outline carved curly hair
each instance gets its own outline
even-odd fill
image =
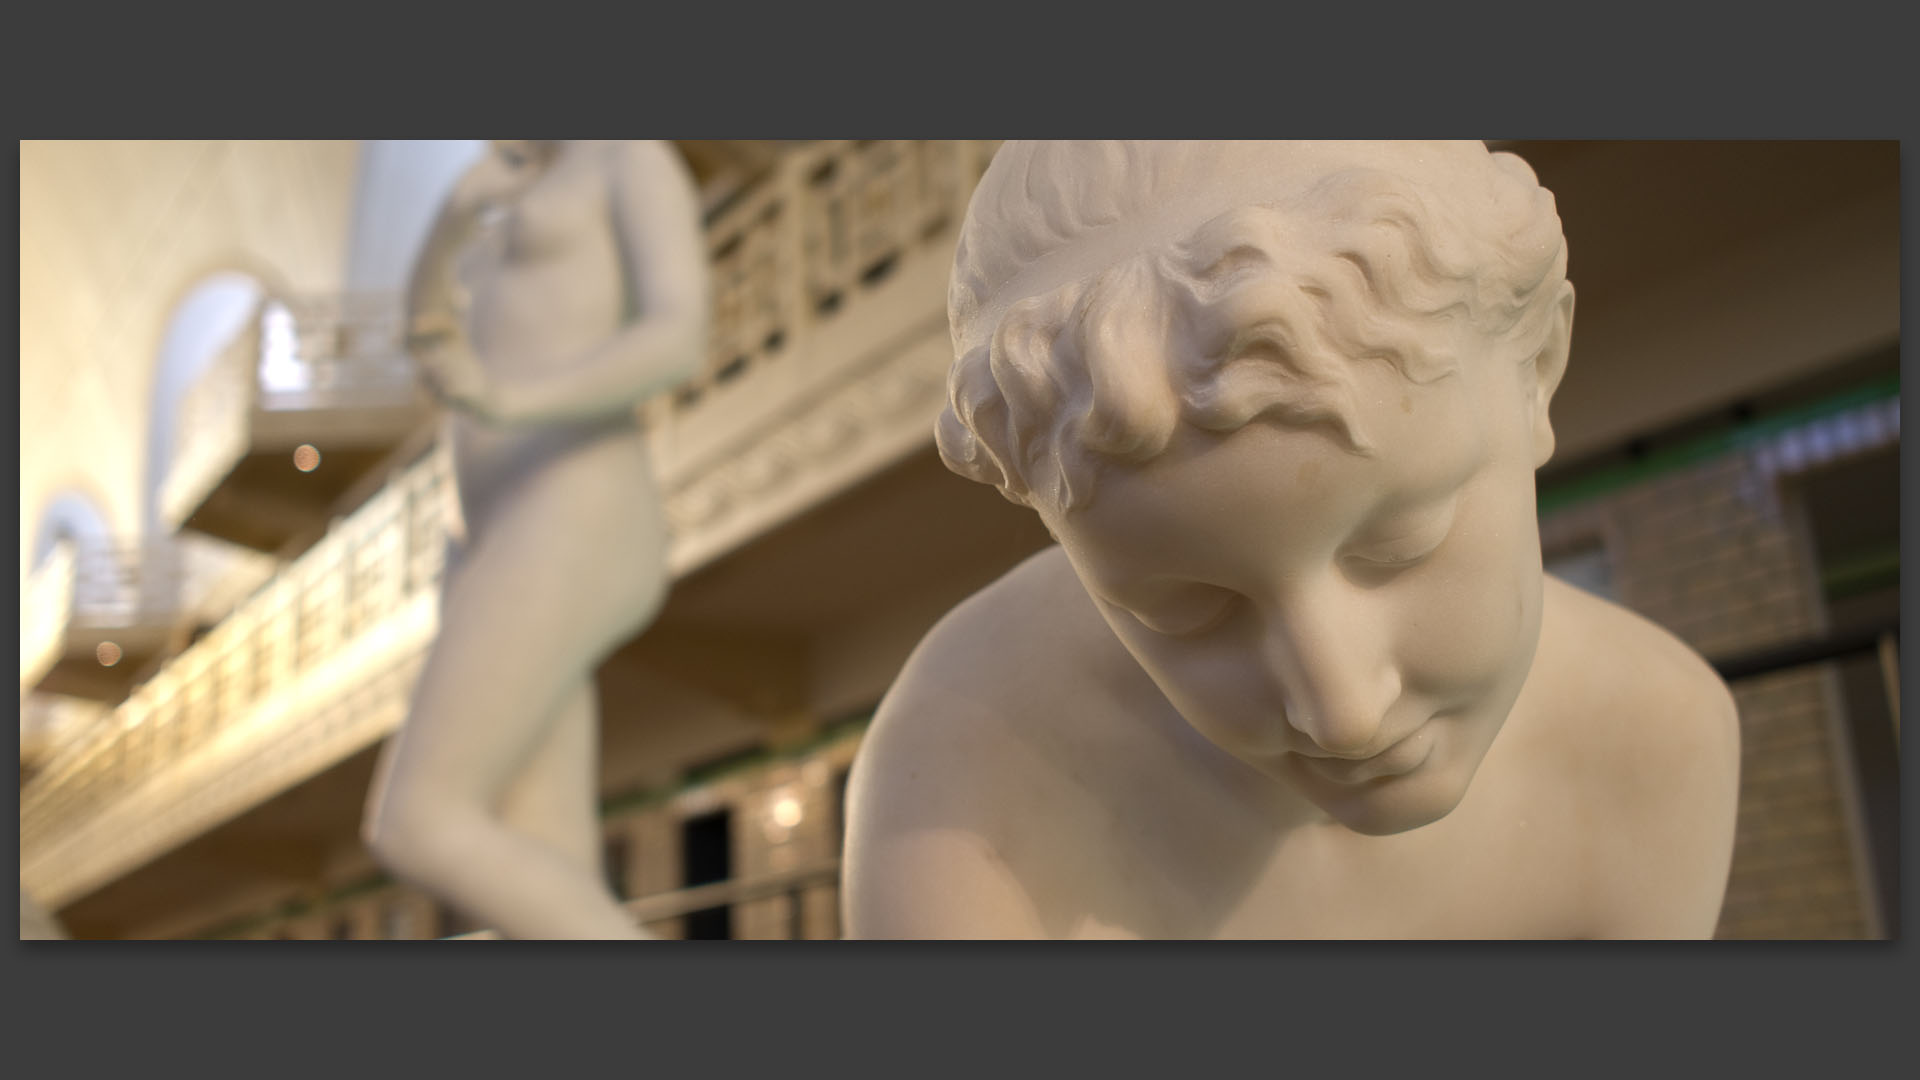
[[[1223,434],[1260,419],[1291,425],[1322,425],[1353,453],[1370,452],[1348,406],[1354,361],[1383,361],[1416,383],[1442,378],[1459,364],[1436,321],[1476,331],[1477,339],[1537,348],[1565,279],[1566,249],[1553,199],[1522,160],[1477,143],[1009,142],[1001,147],[971,199],[948,292],[955,357],[936,441],[947,466],[1023,505],[1066,511],[1090,499],[1099,461],[1145,462],[1166,449],[1180,423]]]

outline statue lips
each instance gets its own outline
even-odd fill
[[[1357,785],[1407,774],[1423,765],[1432,752],[1434,743],[1426,723],[1380,752],[1364,758],[1348,758],[1310,754],[1299,754],[1308,769],[1326,780],[1343,785]]]

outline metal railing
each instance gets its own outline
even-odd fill
[[[788,928],[788,940],[804,937],[800,919],[805,893],[822,885],[839,885],[841,862],[837,857],[790,869],[710,883],[651,895],[626,902],[624,907],[639,925],[655,927],[675,919],[761,900],[785,897],[788,901],[791,917]],[[490,929],[452,936],[449,940],[499,940],[499,935]]]
[[[208,741],[270,693],[342,650],[397,608],[438,587],[452,484],[445,448],[436,447],[260,589],[90,731],[64,747],[22,794],[22,853],[81,826],[88,815]],[[671,427],[713,386],[738,379],[843,313],[855,293],[878,284],[901,257],[955,226],[996,142],[933,142],[819,142],[790,155],[766,185],[717,215],[707,228],[714,275],[712,343],[705,367],[684,392],[648,403],[649,419]],[[245,451],[250,411],[262,406],[267,356],[301,376],[276,377],[280,400],[341,401],[348,392],[414,380],[406,360],[397,350],[399,308],[390,297],[287,303],[281,316],[270,306],[186,395],[176,460],[162,502],[177,521]]]
[[[125,541],[81,542],[75,548],[70,623],[75,626],[110,628],[140,625],[166,625],[173,621],[181,609],[185,583],[182,549],[169,538]]]
[[[104,721],[64,748],[22,795],[22,845],[45,838],[57,823],[74,819],[212,738],[258,701],[337,653],[346,643],[437,583],[447,537],[445,514],[451,470],[445,452],[437,447],[241,604],[209,634],[168,663]]]
[[[1896,647],[1900,624],[1897,619],[1839,628],[1828,632],[1765,647],[1711,661],[1712,666],[1722,679],[1730,683],[1793,668]],[[1897,684],[1889,685],[1890,701],[1897,706]]]
[[[712,387],[739,378],[755,366],[796,348],[811,328],[834,317],[857,291],[880,281],[903,256],[957,224],[973,188],[998,143],[987,141],[839,141],[812,144],[785,156],[769,180],[722,211],[706,228],[712,268],[713,316],[707,361],[701,373],[659,408],[667,411],[690,408]]]
[[[213,543],[200,544],[185,538],[159,537],[133,540],[111,539],[63,540],[28,579],[21,596],[23,688],[38,678],[56,661],[68,632],[74,630],[166,629],[189,616],[206,621],[228,614],[241,597],[271,575],[274,564],[270,558],[228,551]]]
[[[59,662],[72,630],[160,630],[174,624],[183,608],[185,578],[182,549],[170,539],[138,541],[87,539],[63,539],[48,558],[30,574],[21,594],[22,655],[21,668],[22,693],[27,692]]]
[[[28,694],[22,698],[20,717],[20,757],[23,771],[36,772],[46,763],[61,744],[108,710],[108,706],[84,700],[40,694]]]

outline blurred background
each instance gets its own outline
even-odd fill
[[[484,929],[377,871],[357,835],[375,755],[403,718],[411,680],[432,637],[450,479],[434,416],[399,345],[399,294],[438,200],[485,145],[474,141],[22,142],[21,147],[21,935],[86,938],[421,939]],[[1899,202],[1896,142],[1495,142],[1527,159],[1558,199],[1579,299],[1570,369],[1553,407],[1560,448],[1538,483],[1548,569],[1655,619],[1707,656],[1733,685],[1742,713],[1744,766],[1737,846],[1719,937],[1874,938],[1898,936],[1898,684]],[[703,188],[715,302],[711,357],[695,384],[644,406],[674,529],[672,595],[659,620],[600,668],[605,859],[613,887],[656,934],[692,938],[836,938],[843,786],[869,715],[908,653],[941,613],[1048,542],[1034,516],[943,470],[931,444],[950,355],[943,302],[958,221],[995,142],[677,142]]]

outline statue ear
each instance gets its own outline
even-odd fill
[[[1570,282],[1563,282],[1558,296],[1555,301],[1547,336],[1531,362],[1530,389],[1535,467],[1540,467],[1550,459],[1555,447],[1555,441],[1549,414],[1551,400],[1565,372],[1568,359],[1575,302],[1574,288]]]

